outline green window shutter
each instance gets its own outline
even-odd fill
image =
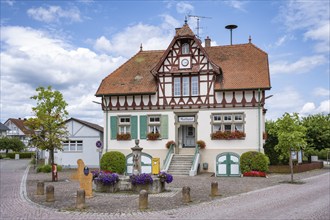
[[[140,118],[140,139],[146,139],[147,135],[147,116],[145,115],[141,115]]]
[[[161,118],[161,138],[164,139],[168,139],[168,115],[162,115]]]
[[[117,128],[118,130],[117,122],[118,124],[117,117],[115,116],[111,116],[110,118],[111,134],[111,139],[113,140],[117,138]]]
[[[137,125],[138,127],[137,122],[137,116],[131,116],[131,139],[136,139],[138,138],[137,131],[138,129]]]

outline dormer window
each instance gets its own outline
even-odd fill
[[[188,43],[184,43],[182,46],[182,52],[181,50],[182,54],[189,54],[189,44]]]

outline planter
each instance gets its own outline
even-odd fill
[[[105,185],[102,183],[97,183],[99,182],[95,183],[95,192],[111,193],[114,193],[119,191],[119,187],[118,183],[115,184]]]
[[[132,185],[132,191],[138,193],[142,190],[146,190],[147,192],[151,194],[160,193],[165,191],[165,181],[160,181],[160,179],[154,179],[152,183],[141,185]]]

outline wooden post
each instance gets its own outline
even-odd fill
[[[184,203],[188,203],[191,202],[190,191],[190,187],[185,186],[185,187],[182,188],[182,200]]]
[[[44,195],[44,182],[39,181],[38,183],[37,181],[37,193],[35,194],[40,195]]]
[[[148,192],[145,190],[141,190],[139,194],[139,208],[140,210],[144,210],[148,208]]]
[[[48,185],[46,188],[46,202],[53,202],[55,201],[54,194],[54,186],[52,185]]]
[[[81,189],[77,190],[76,206],[76,208],[81,209],[85,208],[85,190]]]
[[[211,183],[211,192],[210,196],[215,197],[215,196],[219,196],[218,189],[218,182],[215,181]]]

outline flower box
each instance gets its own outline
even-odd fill
[[[239,131],[231,132],[227,131],[223,132],[221,131],[217,131],[211,134],[211,139],[214,140],[231,140],[240,139],[244,139],[246,135],[245,134],[244,132]]]
[[[119,188],[118,183],[107,185],[101,182],[94,182],[95,184],[95,192],[110,193],[114,193],[119,191]]]
[[[127,134],[117,134],[117,140],[131,140],[131,136],[130,133],[125,133]]]
[[[147,135],[147,139],[150,140],[158,140],[160,138],[160,134],[158,133],[148,133]]]

